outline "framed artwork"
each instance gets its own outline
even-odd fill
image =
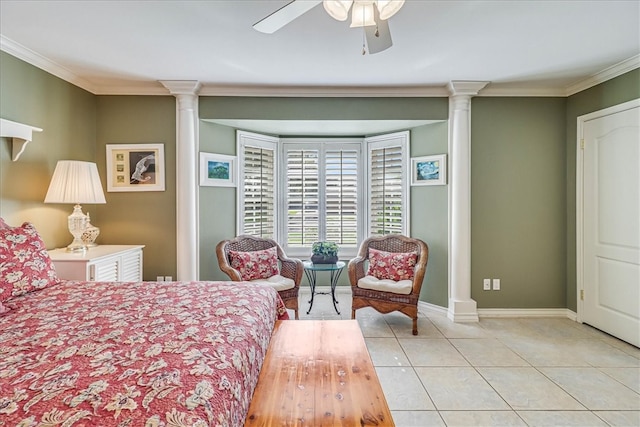
[[[236,166],[236,157],[227,155],[200,152],[200,186],[215,186],[236,187],[236,177],[237,173]]]
[[[447,169],[446,153],[439,155],[435,155],[412,158],[411,161],[412,174],[411,185],[446,185]]]
[[[107,192],[115,192],[158,191],[165,191],[164,144],[106,144]]]

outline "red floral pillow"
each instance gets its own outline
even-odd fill
[[[229,254],[231,267],[239,271],[242,280],[246,281],[258,279],[264,279],[279,274],[277,248],[273,247],[265,250],[245,252],[229,251]]]
[[[50,258],[45,246],[34,226],[29,223],[25,223],[20,227],[10,227],[0,228],[0,302],[5,301],[13,297],[25,294],[32,291],[41,289],[59,282]]]
[[[417,263],[417,254],[413,252],[407,253],[400,253],[388,252],[369,248],[369,265],[367,275],[375,277],[381,280],[388,279],[396,281],[413,279],[414,274],[414,269]]]

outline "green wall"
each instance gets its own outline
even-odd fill
[[[0,215],[10,224],[17,225],[27,220],[34,223],[48,248],[65,247],[71,240],[66,223],[73,206],[43,203],[46,192],[57,161],[65,159],[97,162],[107,203],[103,205],[83,205],[83,210],[91,213],[92,223],[102,230],[97,240],[98,244],[146,244],[144,252],[144,279],[149,280],[161,274],[176,276],[175,151],[175,98],[171,96],[96,96],[3,52],[0,52],[0,117],[42,128],[43,132],[35,132],[33,140],[17,162],[11,162],[11,140],[3,137],[0,143]],[[142,143],[146,142],[165,143],[166,192],[117,193],[106,192],[105,145],[109,143]]]
[[[199,187],[199,217],[200,261],[199,270],[201,280],[229,280],[228,276],[221,272],[218,265],[215,249],[218,242],[234,237],[236,232],[236,187],[206,187]],[[205,152],[230,155],[236,155],[236,136],[233,128],[204,121],[200,121],[200,151]]]
[[[33,132],[33,138],[17,162],[11,161],[11,138],[0,138],[0,216],[12,225],[18,225],[25,221],[34,223],[48,248],[68,246],[72,239],[67,227],[67,218],[74,206],[43,203],[57,160],[75,160],[94,161],[96,149],[96,99],[94,95],[1,51],[0,54],[0,117],[9,120],[41,128],[43,132]],[[94,205],[83,205],[84,210],[91,212],[93,222],[100,223],[101,218]]]
[[[576,311],[575,187],[576,129],[578,116],[640,97],[640,70],[635,70],[567,98],[500,98],[478,97],[472,99],[472,296],[481,308],[546,308],[565,307]],[[65,246],[70,240],[65,221],[72,208],[66,205],[44,205],[43,200],[57,160],[65,159],[96,161],[106,190],[105,145],[123,143],[165,143],[166,192],[106,193],[107,205],[83,206],[91,212],[92,222],[103,230],[97,242],[105,244],[129,243],[146,245],[144,279],[155,279],[155,275],[176,275],[175,138],[175,98],[171,96],[96,96],[0,51],[0,117],[43,128],[16,163],[11,161],[11,142],[6,138],[0,139],[0,215],[13,225],[29,220],[37,226],[49,248]],[[439,120],[443,122],[411,129],[411,157],[447,152],[448,98],[286,98],[200,97],[200,151],[235,154],[235,129],[205,121],[211,119],[390,120],[394,119]],[[412,187],[411,233],[429,243],[431,253],[422,299],[442,307],[448,304],[447,280],[447,187]],[[232,188],[200,187],[200,270],[202,279],[227,279],[218,270],[215,252],[217,242],[235,233],[235,192]],[[502,278],[502,291],[481,291],[483,278]]]
[[[566,112],[566,195],[567,199],[566,222],[566,264],[567,278],[566,289],[567,308],[577,311],[576,254],[576,159],[577,147],[577,117],[629,101],[640,97],[640,69],[636,69],[613,79],[568,97]]]
[[[418,127],[411,130],[411,156],[447,153],[447,132],[448,98],[269,98],[201,97],[199,106],[200,118],[200,151],[236,155],[236,129],[205,121],[218,119],[305,120],[442,120],[442,122]],[[448,257],[447,240],[448,206],[447,186],[411,189],[411,234],[426,241],[430,247],[430,257],[422,293],[423,299],[434,304],[446,306],[448,297],[447,270]],[[234,188],[200,187],[200,275],[203,280],[226,280],[227,276],[220,272],[215,255],[215,245],[220,241],[234,236],[236,228],[236,201]],[[347,271],[343,271],[338,284],[344,286],[349,285]],[[362,137],[370,135],[344,135]],[[305,278],[302,285],[307,285]]]
[[[201,119],[252,119],[275,120],[392,120],[400,119],[431,120],[446,120],[448,116],[448,98],[423,98],[419,97],[411,98],[324,98],[320,97],[308,98],[254,97],[200,97],[199,112]]]
[[[471,186],[471,262],[472,298],[477,301],[479,308],[560,308],[566,305],[565,283],[566,277],[564,258],[566,242],[565,229],[566,198],[565,193],[565,98],[479,98],[472,99]],[[501,291],[483,291],[482,282],[486,278],[501,278]]]
[[[107,244],[144,244],[144,280],[155,280],[157,275],[176,277],[176,101],[174,96],[97,96],[97,116],[96,161],[106,189],[106,144],[164,143],[166,190],[162,192],[105,192],[107,204],[100,206],[101,223],[95,224],[101,228],[100,243]]]
[[[411,208],[410,212],[411,230],[412,235],[425,241],[429,247],[429,257],[426,274],[421,292],[421,299],[430,303],[444,307],[448,306],[448,185],[446,186],[415,186],[411,188],[410,193]],[[411,157],[448,153],[448,121],[437,123],[418,127],[411,130]]]

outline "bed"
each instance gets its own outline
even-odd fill
[[[239,282],[148,282],[128,283],[59,281],[35,229],[24,226],[0,228],[0,385],[0,425],[5,426],[242,426],[244,421],[276,320],[288,318],[287,312],[276,291],[270,287]]]

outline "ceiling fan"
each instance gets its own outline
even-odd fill
[[[294,0],[254,24],[253,28],[261,32],[271,34],[299,17],[321,3],[329,15],[340,21],[344,21],[348,18],[350,8],[352,20],[350,27],[363,27],[369,53],[374,54],[385,50],[392,46],[392,40],[387,20],[401,8],[406,0]],[[363,55],[367,52],[363,42]]]

